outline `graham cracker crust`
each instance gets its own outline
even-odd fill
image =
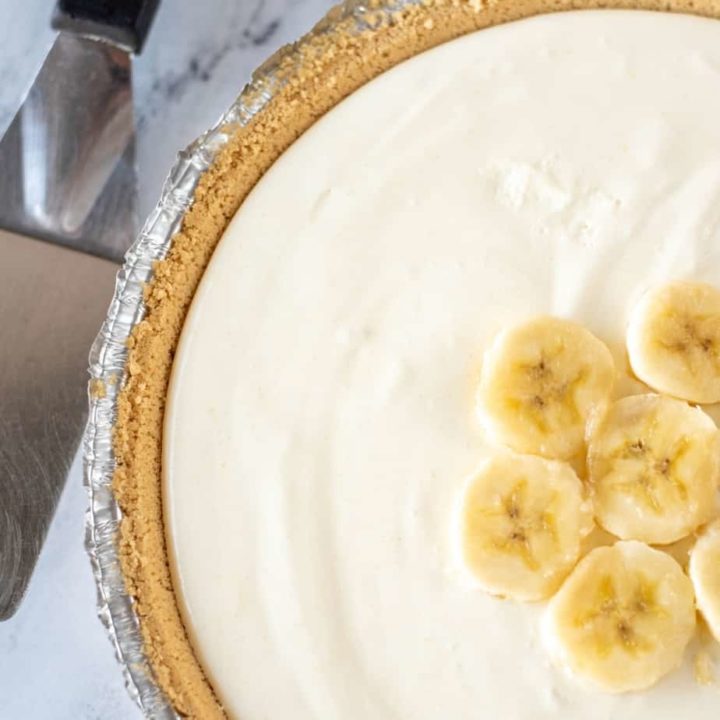
[[[194,654],[183,624],[172,584],[164,531],[161,488],[162,433],[165,398],[175,351],[189,305],[213,251],[227,225],[253,186],[281,153],[325,112],[365,83],[401,61],[441,43],[479,29],[543,13],[590,8],[638,9],[677,12],[720,18],[720,0],[423,0],[418,4],[389,11],[389,4],[370,1],[365,11],[351,14],[339,7],[331,11],[326,20],[281,57],[278,73],[285,83],[247,126],[232,128],[232,137],[198,184],[193,201],[165,259],[156,264],[153,279],[145,291],[146,316],[131,333],[125,383],[119,398],[114,438],[116,465],[113,488],[123,514],[120,536],[120,556],[128,593],[134,598],[147,654],[158,683],[181,716],[213,720],[227,717]]]

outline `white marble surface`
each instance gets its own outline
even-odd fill
[[[136,61],[134,72],[141,210],[145,215],[154,204],[177,151],[214,122],[247,81],[253,68],[275,49],[309,29],[332,3],[326,0],[163,0],[143,55]],[[0,719],[5,720],[106,720],[135,719],[141,716],[123,689],[122,677],[103,627],[95,615],[95,589],[83,544],[83,526],[86,501],[77,457],[57,514],[24,603],[15,617],[0,625]],[[48,23],[53,0],[0,0],[0,134],[8,126],[25,90],[44,59],[54,37]]]

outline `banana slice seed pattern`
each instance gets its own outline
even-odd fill
[[[564,379],[553,370],[553,364],[559,361],[566,349],[562,342],[553,353],[545,352],[535,364],[521,364],[518,368],[526,379],[526,386],[520,394],[508,398],[508,407],[519,413],[526,413],[537,429],[543,433],[548,433],[553,425],[563,422],[574,424],[582,422],[582,415],[575,399],[575,391],[585,380],[588,374],[581,369],[570,379]],[[549,415],[553,422],[548,422]]]
[[[634,495],[650,510],[656,514],[665,512],[665,504],[662,498],[668,491],[675,496],[676,501],[684,503],[688,500],[687,487],[678,476],[676,470],[677,466],[691,447],[689,439],[685,436],[679,438],[669,452],[658,452],[653,448],[652,433],[648,433],[629,441],[610,458],[617,477],[611,484],[617,490]]]
[[[534,512],[527,502],[528,488],[528,480],[523,478],[518,481],[508,494],[502,497],[496,508],[480,509],[479,514],[496,525],[497,529],[488,544],[493,549],[504,554],[513,554],[519,556],[527,568],[534,571],[540,569],[540,563],[537,558],[530,538],[537,533],[545,534],[554,545],[558,544],[557,531],[554,516],[550,509]]]
[[[702,283],[672,282],[647,291],[632,311],[627,330],[627,346],[630,363],[637,377],[654,389],[688,401],[699,403],[712,403],[720,401],[720,290]]]
[[[613,404],[591,437],[588,455],[588,466],[593,489],[596,518],[605,529],[624,539],[635,539],[655,544],[672,543],[687,535],[712,518],[717,509],[718,463],[718,432],[712,420],[701,410],[683,401],[654,394],[627,396]]]
[[[605,575],[600,578],[595,595],[595,604],[577,615],[574,626],[587,632],[587,641],[588,649],[599,657],[607,657],[618,643],[628,654],[635,656],[650,653],[656,645],[636,630],[638,622],[642,617],[662,618],[668,615],[657,601],[657,585],[640,575],[631,593],[626,592],[624,598],[617,590],[615,581],[611,575]]]
[[[521,453],[527,453],[553,459],[567,459],[575,457],[583,448],[587,420],[610,398],[615,378],[614,360],[608,348],[586,329],[572,322],[558,318],[542,316],[500,333],[485,353],[477,398],[479,418],[494,440]]]
[[[679,355],[688,371],[695,375],[706,371],[708,361],[713,366],[716,373],[720,373],[720,347],[717,342],[720,337],[720,320],[717,316],[708,314],[689,316],[670,310],[665,315],[666,326],[663,333],[657,340],[658,345],[664,349]]]
[[[484,589],[492,594],[524,601],[538,601],[554,593],[575,564],[582,548],[582,540],[591,530],[593,525],[591,505],[586,500],[582,483],[570,466],[535,456],[501,452],[487,459],[469,480],[459,509],[461,557],[465,567]]]

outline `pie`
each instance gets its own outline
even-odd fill
[[[693,669],[698,648],[690,647],[680,668],[643,693],[609,694],[585,687],[543,652],[541,603],[507,602],[480,591],[459,568],[452,523],[462,488],[489,446],[474,409],[482,355],[497,332],[531,315],[550,314],[581,323],[607,344],[620,371],[618,394],[643,393],[624,356],[624,334],[630,309],[647,286],[678,278],[720,284],[720,7],[711,0],[572,2],[545,0],[426,0],[417,4],[369,7],[331,14],[331,20],[280,57],[271,101],[233,135],[202,179],[166,259],[158,263],[146,295],[146,317],[134,328],[116,425],[114,492],[122,509],[121,556],[128,592],[134,597],[148,656],[158,682],[179,714],[195,718],[391,720],[498,718],[521,720],[716,718],[718,689],[698,684]]]

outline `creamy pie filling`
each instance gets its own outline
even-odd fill
[[[490,449],[474,413],[481,355],[499,329],[545,312],[579,321],[615,349],[618,365],[626,367],[622,346],[629,310],[646,287],[682,277],[720,284],[720,22],[692,17],[632,11],[584,11],[540,16],[472,34],[415,57],[378,77],[323,117],[276,162],[245,201],[219,244],[188,315],[175,362],[164,431],[164,499],[171,564],[181,609],[199,659],[227,712],[242,720],[323,720],[552,719],[616,720],[715,719],[720,707],[720,687],[698,685],[692,672],[697,646],[687,652],[684,666],[644,694],[610,695],[587,689],[548,662],[538,629],[543,604],[520,605],[489,597],[472,583],[459,561],[452,522],[463,483]],[[625,376],[618,392],[641,389]]]

